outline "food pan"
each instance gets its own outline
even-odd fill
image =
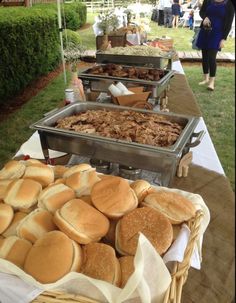
[[[137,109],[109,104],[102,104],[94,102],[78,102],[67,106],[52,113],[30,126],[33,129],[38,130],[43,151],[46,161],[50,162],[48,151],[50,149],[102,160],[110,162],[152,171],[158,172],[161,177],[162,186],[168,186],[176,172],[179,161],[184,154],[188,152],[190,147],[193,147],[199,144],[201,140],[202,133],[195,134],[194,130],[199,121],[198,117],[187,116],[170,113],[154,112],[149,110]],[[97,110],[102,109],[116,110],[118,115],[120,111],[129,110],[145,113],[154,113],[158,115],[165,116],[172,122],[176,122],[182,125],[183,129],[178,139],[172,146],[166,147],[157,147],[149,145],[130,142],[123,140],[108,138],[96,135],[56,128],[55,125],[58,119],[70,116],[77,113],[89,110]],[[198,136],[193,143],[192,138]]]
[[[138,66],[146,66],[164,69],[167,68],[167,69],[171,69],[172,63],[172,54],[165,56],[150,56],[130,55],[108,54],[101,51],[97,51],[96,54],[96,62],[99,63],[105,64],[109,63],[113,63],[125,65]]]

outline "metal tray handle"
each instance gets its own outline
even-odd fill
[[[196,140],[193,142],[188,143],[187,142],[186,147],[190,148],[198,146],[201,142],[204,135],[205,135],[205,131],[203,130],[197,133],[193,133],[192,136],[192,137],[196,137]]]

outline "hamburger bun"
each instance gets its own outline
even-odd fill
[[[130,276],[131,276],[135,269],[134,266],[134,256],[123,256],[118,259],[120,264],[121,272],[121,288],[124,288]]]
[[[75,192],[69,187],[62,183],[57,183],[59,184],[53,184],[43,189],[39,195],[38,200],[38,207],[43,208],[51,212],[51,213],[55,213],[56,210],[60,208],[68,201],[75,198]]]
[[[116,229],[116,225],[118,221],[119,220],[109,220],[110,222],[109,229],[105,236],[104,235],[103,242],[112,246],[113,247],[115,247],[115,241]]]
[[[138,199],[138,201],[139,203],[144,200],[144,199],[149,192],[150,188],[151,190],[151,185],[148,181],[140,179],[141,180],[137,180],[131,183],[130,186],[134,191]]]
[[[8,186],[13,180],[14,179],[3,179],[5,180],[0,180],[0,200],[3,200],[5,196],[6,191]]]
[[[0,240],[0,257],[13,263],[17,266],[23,269],[25,260],[32,246],[32,244],[28,241],[24,239],[21,239],[16,236],[11,236]]]
[[[16,230],[17,227],[20,222],[27,214],[19,211],[14,214],[13,219],[11,222],[11,223],[8,227],[4,232],[3,235],[4,237],[15,236],[17,235]]]
[[[61,177],[66,178],[67,178],[73,174],[78,172],[82,172],[87,170],[91,170],[92,168],[92,166],[88,164],[84,163],[76,165],[74,165],[64,172],[63,176]]]
[[[108,217],[112,219],[117,219],[121,217],[132,210],[136,208],[138,204],[138,200],[133,190],[129,185],[128,181],[122,178],[114,176],[109,177],[105,178],[100,181],[93,186],[91,193],[91,197],[93,205],[100,211]]]
[[[17,179],[22,177],[25,171],[25,166],[22,161],[12,160],[8,162],[4,165],[4,166],[0,171],[0,180],[7,179]]]
[[[31,158],[29,159],[23,161],[25,162],[22,162],[26,165],[24,166],[28,166],[34,164],[43,164],[40,160]]]
[[[81,244],[87,244],[91,242],[95,242],[100,240],[107,232],[109,228],[109,220],[101,213],[96,209],[85,202],[79,199],[73,199],[64,204],[62,208],[58,209],[54,215],[54,222],[58,227],[62,231],[66,234],[72,239]]]
[[[139,234],[143,233],[153,246],[160,255],[164,254],[170,246],[172,242],[173,236],[173,229],[171,224],[168,218],[160,212],[148,207],[141,207],[134,210],[120,219],[116,227],[116,250],[122,255],[135,255],[138,243]]]
[[[79,271],[81,266],[82,258],[82,254],[81,247],[76,243],[70,239],[63,233],[60,231],[52,231],[45,234],[35,242],[29,252],[25,261],[24,267],[24,271],[33,277],[41,283],[53,283],[60,279],[68,273],[72,271]]]
[[[13,180],[7,188],[5,195],[4,200],[5,203],[10,205],[15,209],[23,208],[26,209],[30,208],[32,206],[37,203],[38,197],[42,189],[42,187],[40,183],[36,181],[28,179],[19,179],[17,180]]]
[[[8,227],[11,223],[13,219],[14,215],[14,213],[13,208],[9,205],[0,202],[0,234],[2,234]]]
[[[116,256],[115,251],[111,246],[101,243],[91,243],[83,246],[83,255],[84,259],[81,271],[83,274],[95,279],[102,280],[114,285],[119,286],[121,277],[120,266],[119,262]]]
[[[61,178],[63,178],[63,174],[70,168],[63,165],[55,165],[54,167],[53,165],[54,176],[55,180]]]
[[[42,185],[43,188],[54,182],[54,173],[53,168],[45,164],[41,163],[40,164],[36,163],[35,165],[35,163],[26,167],[25,172],[23,176],[24,179],[29,179],[34,180],[38,182]]]
[[[80,197],[86,195],[90,195],[92,187],[99,181],[101,180],[98,176],[98,175],[95,169],[90,169],[88,170],[79,172],[75,172],[65,179],[65,184],[74,190],[76,194],[76,197]]]
[[[57,229],[57,228],[53,221],[53,217],[51,213],[48,211],[43,209],[37,208],[29,214],[22,219],[18,225],[16,230],[17,234],[20,238],[23,238],[31,242],[31,243],[35,243],[35,241],[46,233],[54,230]]]
[[[190,219],[195,215],[196,211],[195,207],[192,202],[180,194],[175,192],[159,191],[155,192],[157,193],[153,193],[146,196],[142,204],[142,205],[152,207],[152,208],[161,212],[170,220],[172,224],[179,224]]]

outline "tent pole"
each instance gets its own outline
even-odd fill
[[[64,79],[64,83],[67,84],[66,70],[65,66],[65,62],[63,46],[63,42],[62,33],[63,31],[61,17],[61,11],[60,0],[57,0],[57,4],[58,18],[59,34],[60,38],[61,52],[61,56],[63,68]]]

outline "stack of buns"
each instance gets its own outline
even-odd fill
[[[61,165],[52,167],[34,159],[23,161],[11,160],[0,171],[0,257],[18,266],[41,283],[53,283],[70,272],[79,272],[93,278],[105,281],[119,287],[123,288],[134,271],[134,260],[140,232],[145,235],[159,254],[163,256],[176,238],[181,228],[181,224],[191,219],[195,214],[196,210],[191,201],[177,193],[152,187],[150,183],[145,180],[137,180],[132,182],[116,176],[98,174],[90,164],[84,163],[68,167]]]

